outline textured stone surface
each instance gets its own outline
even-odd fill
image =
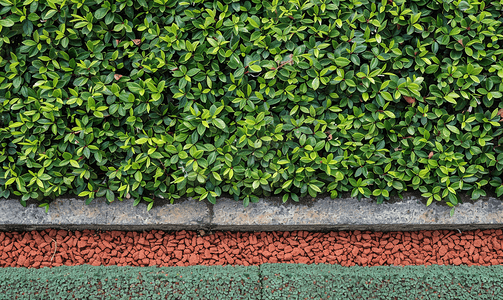
[[[85,205],[85,200],[72,198],[57,199],[51,203],[47,214],[45,208],[41,208],[34,204],[30,204],[26,207],[21,206],[18,200],[0,200],[0,230],[33,230],[49,228],[78,229],[129,230],[138,230],[161,229],[166,230],[189,229],[197,229],[202,228],[210,222],[210,211],[206,203],[193,200],[186,200],[178,203],[159,206],[155,206],[148,212],[145,202],[133,206],[134,200],[115,201],[108,205],[104,199],[95,199],[89,205]]]
[[[499,199],[486,197],[476,202],[469,201],[458,206],[453,217],[450,216],[450,207],[434,203],[427,207],[419,196],[410,193],[402,200],[391,203],[376,204],[373,200],[367,199],[343,198],[339,199],[321,198],[311,201],[305,201],[301,204],[293,202],[285,203],[262,198],[259,203],[251,203],[246,209],[242,203],[226,198],[218,198],[216,206],[190,199],[180,201],[174,204],[164,204],[156,199],[156,205],[148,213],[146,203],[141,203],[134,207],[133,200],[116,201],[107,206],[105,199],[96,199],[89,205],[84,205],[85,199],[67,198],[58,199],[52,203],[48,212],[34,204],[30,204],[25,208],[16,200],[0,200],[0,230],[37,230],[49,228],[73,229],[78,230],[88,229],[107,230],[148,230],[153,229],[168,230],[195,229],[244,231],[273,230],[378,230],[385,231],[451,229],[467,230],[481,228],[503,228],[503,202]]]
[[[428,207],[415,196],[406,196],[403,201],[390,204],[389,203],[377,204],[369,199],[363,199],[359,201],[355,198],[334,199],[326,198],[317,199],[309,205],[287,204],[282,204],[264,201],[252,203],[244,209],[242,203],[229,199],[219,199],[213,209],[212,228],[216,230],[328,230],[334,229],[341,230],[383,230],[381,231],[436,229],[456,229],[465,230],[479,228],[496,228],[503,227],[503,205],[501,200],[489,197],[474,203],[465,203],[456,208],[454,216],[450,216],[451,207],[438,205],[434,203]]]

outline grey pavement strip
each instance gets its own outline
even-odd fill
[[[56,228],[72,230],[94,229],[99,230],[192,230],[203,229],[212,231],[221,230],[243,231],[336,230],[353,230],[392,231],[415,230],[454,229],[464,230],[494,228],[503,228],[503,203],[499,198],[485,197],[478,201],[460,204],[456,209],[454,216],[450,216],[450,207],[434,203],[427,207],[417,195],[409,194],[402,200],[391,203],[378,204],[370,199],[341,198],[337,199],[319,198],[304,204],[289,202],[285,204],[274,200],[262,199],[257,203],[251,203],[246,209],[242,203],[228,198],[219,198],[215,205],[189,198],[172,204],[156,204],[148,213],[145,202],[133,207],[133,199],[118,201],[109,204],[103,199],[96,199],[89,205],[85,205],[85,199],[69,198],[60,198],[51,203],[49,212],[33,203],[24,207],[15,199],[0,200],[0,230],[40,230],[48,228]]]
[[[241,204],[229,199],[219,199],[213,210],[212,227],[216,230],[367,230],[391,231],[420,230],[455,229],[465,230],[483,228],[498,228],[503,227],[503,202],[499,199],[488,197],[476,202],[460,204],[456,209],[454,215],[450,216],[450,207],[433,203],[428,207],[416,196],[409,195],[399,202],[378,204],[370,199],[343,198],[337,199],[325,198],[317,199],[310,205],[282,205],[265,201],[251,203],[246,209]]]
[[[155,206],[148,212],[145,202],[133,206],[134,200],[115,201],[109,204],[102,198],[95,199],[89,205],[85,205],[85,199],[69,198],[58,198],[50,204],[50,208],[48,212],[34,204],[30,204],[24,207],[16,200],[0,200],[0,230],[40,230],[48,228],[57,228],[73,230],[91,229],[112,230],[148,230],[152,229],[165,230],[180,230],[185,229],[189,230],[202,229],[210,223],[210,212],[207,204],[203,202],[187,200],[178,203]]]

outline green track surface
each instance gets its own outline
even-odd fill
[[[265,264],[258,267],[231,266],[151,267],[94,267],[89,265],[35,269],[17,268],[4,268],[0,273],[0,299],[193,299],[503,299],[503,266],[465,266],[349,267],[330,265]]]

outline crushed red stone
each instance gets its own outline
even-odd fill
[[[264,263],[300,263],[307,264],[316,263],[339,264],[343,266],[414,265],[496,265],[503,264],[503,230],[479,230],[460,233],[456,231],[378,232],[343,231],[326,233],[301,231],[285,232],[218,232],[206,235],[191,231],[166,232],[153,230],[149,232],[127,232],[119,231],[97,232],[93,230],[71,231],[50,229],[42,231],[20,232],[0,232],[0,267],[22,267],[35,268],[65,265],[69,266],[87,264],[94,265],[147,266],[232,265],[258,265]]]

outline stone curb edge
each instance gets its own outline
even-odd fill
[[[176,230],[239,231],[287,231],[298,230],[317,231],[340,230],[401,231],[454,229],[465,230],[503,228],[503,201],[493,197],[484,197],[474,203],[464,203],[457,206],[454,215],[450,216],[450,207],[434,203],[426,207],[419,196],[407,195],[403,200],[393,203],[376,204],[372,199],[340,198],[336,199],[324,198],[315,199],[308,204],[286,203],[262,199],[257,203],[251,203],[246,209],[242,203],[228,198],[219,198],[214,206],[206,201],[198,201],[190,198],[176,203],[155,206],[147,213],[147,205],[143,203],[133,206],[134,199],[117,201],[107,204],[105,199],[100,198],[92,201],[90,205],[85,205],[85,199],[69,198],[59,198],[53,201],[48,212],[34,204],[29,204],[25,208],[15,199],[0,200],[0,231],[18,231],[41,230],[49,228],[72,230],[132,230],[137,231],[154,229],[168,231]]]

